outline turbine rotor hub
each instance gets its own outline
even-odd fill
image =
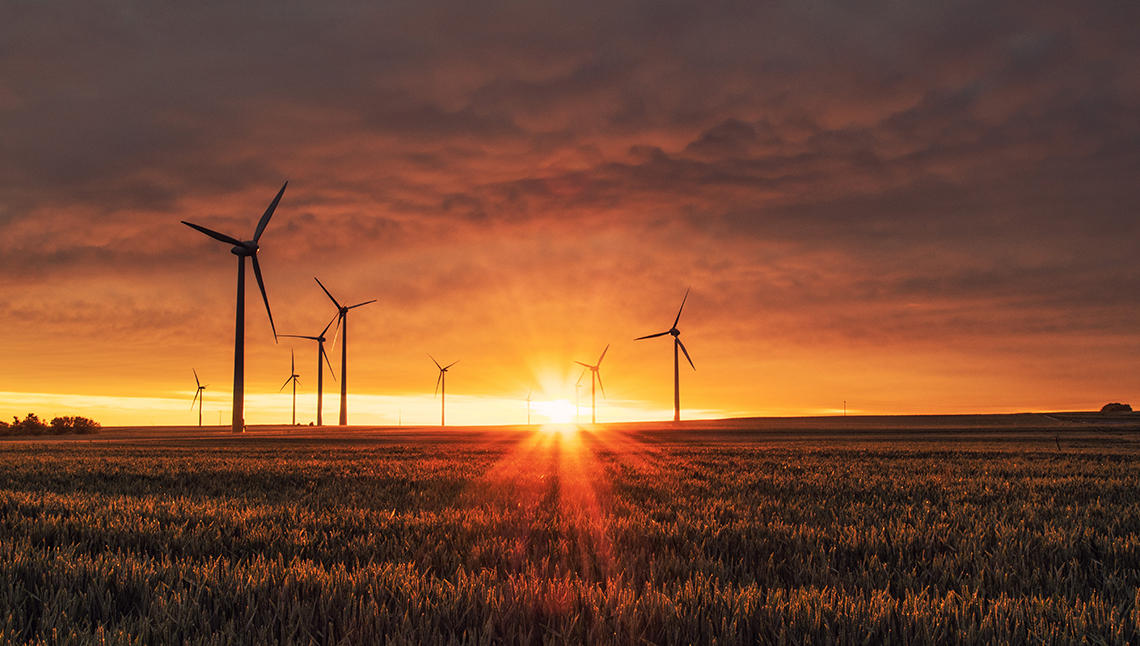
[[[252,256],[256,254],[259,249],[259,245],[254,241],[245,241],[240,245],[236,245],[231,248],[231,253],[240,256]]]

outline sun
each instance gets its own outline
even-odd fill
[[[537,414],[546,417],[550,423],[569,423],[575,421],[576,410],[575,405],[568,401],[562,399],[550,401],[537,401],[531,403],[531,407]]]

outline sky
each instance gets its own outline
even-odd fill
[[[1140,405],[1140,230],[1140,6],[1133,2],[889,1],[712,1],[232,2],[0,0],[0,416],[84,414],[106,424],[193,424],[194,369],[206,385],[204,420],[227,420],[230,412],[237,262],[227,246],[181,224],[182,219],[246,240],[282,184],[289,183],[258,252],[278,333],[317,335],[336,312],[314,277],[345,303],[377,300],[348,314],[350,423],[438,424],[437,372],[428,354],[447,365],[448,423],[523,423],[531,402],[560,420],[575,399],[574,381],[605,349],[598,421],[672,418],[672,340],[634,338],[668,330],[689,289],[678,328],[696,369],[681,365],[682,417],[1003,412],[1096,409],[1112,400]],[[246,421],[252,425],[290,421],[290,350],[298,359],[298,422],[315,418],[316,343],[274,337],[252,276],[247,276]],[[337,419],[337,383],[325,372],[325,422]],[[578,395],[588,416],[589,373]]]

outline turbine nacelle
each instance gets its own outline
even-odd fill
[[[259,246],[257,242],[253,241],[243,241],[240,245],[236,245],[231,248],[231,253],[238,256],[255,256],[259,249]]]

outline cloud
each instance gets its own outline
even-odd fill
[[[138,320],[129,333],[169,340],[189,321],[222,338],[231,304],[233,259],[223,246],[179,224],[184,219],[245,238],[282,181],[291,183],[263,241],[262,265],[280,323],[308,329],[328,322],[314,274],[361,298],[380,298],[376,315],[361,318],[361,350],[381,346],[370,334],[404,343],[486,347],[509,335],[518,358],[547,344],[567,355],[605,339],[610,328],[629,336],[689,285],[707,308],[694,330],[725,330],[746,355],[818,344],[928,350],[962,339],[960,348],[1056,344],[1058,338],[1122,339],[1138,313],[1135,210],[1140,162],[1140,46],[1130,32],[1140,10],[1129,3],[952,2],[935,5],[758,2],[478,3],[120,2],[16,3],[0,31],[0,238],[1,320],[34,335],[92,326],[127,333],[110,320]]]

